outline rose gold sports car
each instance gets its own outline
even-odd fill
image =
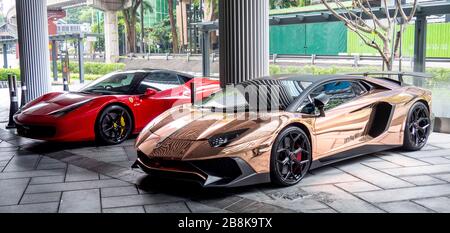
[[[424,147],[432,129],[431,104],[431,91],[405,84],[403,79],[408,75],[423,79],[427,75],[411,73],[386,73],[368,74],[317,76],[281,76],[260,78],[225,88],[200,103],[194,101],[192,104],[175,107],[164,113],[150,123],[139,136],[136,143],[138,158],[133,167],[140,168],[151,175],[199,182],[203,187],[230,187],[269,182],[287,186],[296,184],[312,169],[353,157],[396,148],[407,150],[419,150]]]

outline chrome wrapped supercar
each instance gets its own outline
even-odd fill
[[[152,121],[139,136],[136,143],[138,158],[133,167],[139,167],[151,175],[163,177],[195,181],[206,187],[230,187],[270,182],[282,185],[292,185],[297,183],[312,169],[353,157],[395,148],[401,148],[405,150],[419,150],[424,147],[432,128],[431,103],[431,91],[405,84],[403,79],[407,76],[425,77],[424,75],[400,73],[395,75],[399,80],[393,79],[390,73],[370,75],[286,76],[266,77],[249,81],[226,88],[201,102],[172,108]]]

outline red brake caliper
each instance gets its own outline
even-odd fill
[[[298,162],[302,161],[302,151],[300,151],[296,154],[296,157],[297,161],[300,161]]]

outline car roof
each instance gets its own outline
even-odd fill
[[[330,75],[309,75],[291,74],[287,75],[283,74],[279,75],[275,75],[259,78],[259,80],[288,80],[306,82],[316,83],[320,82],[336,80],[341,79],[346,79],[350,78],[354,79],[358,78],[363,79],[365,78],[363,76],[357,77],[359,76],[344,75],[340,74]]]
[[[190,74],[180,72],[171,70],[163,69],[156,69],[148,68],[145,68],[141,69],[131,69],[123,71],[122,71],[123,73],[132,72],[144,72],[148,73],[159,72],[163,72],[172,73],[189,78],[194,78],[194,76]]]

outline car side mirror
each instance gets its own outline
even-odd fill
[[[313,99],[314,105],[319,111],[320,113],[319,117],[323,117],[325,116],[325,112],[324,109],[325,105],[327,105],[330,100],[330,97],[327,95],[323,93],[317,96]]]
[[[150,97],[158,93],[157,91],[151,88],[147,88],[149,89],[146,89],[144,96],[146,97]]]
[[[316,107],[315,106],[313,103],[309,103],[307,104],[301,109],[301,113],[302,113],[310,115],[314,114],[315,112]]]

